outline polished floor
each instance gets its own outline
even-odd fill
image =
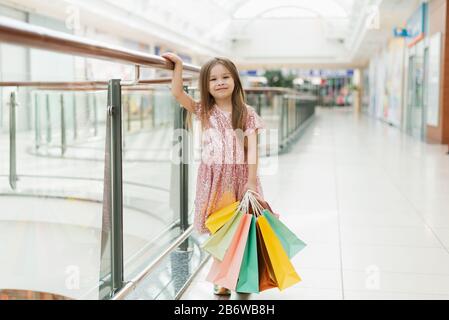
[[[239,295],[232,293],[231,299],[449,299],[449,157],[446,146],[423,143],[386,124],[363,115],[354,115],[351,109],[318,109],[315,120],[288,154],[280,156],[278,168],[275,174],[261,177],[266,199],[271,202],[273,209],[281,214],[281,219],[309,245],[292,260],[303,281],[293,287],[282,292],[270,290],[257,295]],[[217,299],[212,292],[212,284],[204,281],[211,264],[210,261],[199,273],[181,299]]]

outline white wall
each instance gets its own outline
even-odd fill
[[[5,44],[0,44],[0,81],[24,81],[28,79],[27,64],[27,58],[28,50],[17,46],[13,46]],[[9,106],[8,106],[10,94],[12,92],[11,88],[0,88],[0,132],[4,132],[5,130],[9,130]],[[16,19],[22,21],[26,21],[27,15],[23,12],[0,5],[0,16],[3,16]],[[18,123],[22,122],[19,118]]]
[[[348,53],[345,49],[343,44],[339,43],[335,40],[328,40],[324,37],[327,27],[319,21],[315,20],[269,19],[271,20],[255,21],[245,27],[249,20],[244,20],[236,21],[232,28],[243,37],[242,41],[238,41],[235,43],[233,52],[235,56],[239,56],[253,60],[264,60],[269,61],[271,57],[276,57],[277,61],[281,56],[283,61],[288,62],[292,61],[300,63],[316,62],[320,61],[329,62],[336,62],[339,60],[344,60],[348,58]]]
[[[51,81],[72,80],[74,77],[74,60],[73,56],[39,50],[32,49],[30,55],[31,62],[30,66],[31,70],[31,80],[36,81],[40,80]],[[64,22],[55,20],[47,17],[31,14],[29,22],[32,24],[63,32],[71,33],[71,31],[66,28]]]

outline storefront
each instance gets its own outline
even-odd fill
[[[448,24],[447,18],[449,9],[447,0],[431,0],[428,5],[429,26],[427,39],[426,39],[428,63],[427,92],[427,96],[426,129],[426,133],[427,142],[436,143],[449,144],[449,89],[447,85],[448,77],[449,76],[446,63],[449,59],[449,52],[446,48],[449,36],[447,32]]]
[[[449,36],[447,32],[448,0],[433,0],[420,5],[408,20],[405,27],[399,27],[395,32],[396,37],[390,40],[381,51],[371,58],[369,65],[363,71],[363,112],[399,128],[411,136],[426,142],[449,144],[449,88],[445,84],[449,76],[449,71],[445,66],[445,62],[449,60],[449,50],[445,50]]]
[[[399,38],[395,38],[390,40],[386,46],[375,56],[371,60],[368,68],[364,69],[364,77],[363,110],[371,116],[376,118],[400,129],[403,121],[403,95],[404,97],[403,85],[405,45],[404,39]]]
[[[405,60],[407,76],[406,87],[407,85],[406,94],[405,115],[404,119],[405,131],[412,136],[425,141],[426,134],[427,102],[428,85],[427,81],[429,58],[429,49],[426,44],[427,40],[426,36],[428,28],[428,10],[427,3],[423,3],[408,20],[406,29],[408,33],[406,40],[407,47]]]
[[[429,143],[449,143],[449,91],[446,84],[447,76],[444,64],[448,57],[449,53],[445,48],[447,41],[447,23],[448,7],[447,0],[433,0],[423,4],[408,21],[408,28],[409,36],[407,41],[408,47],[406,56],[407,86],[405,122],[405,131],[411,135]]]

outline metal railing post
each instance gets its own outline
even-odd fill
[[[151,112],[152,122],[151,120],[152,126],[150,127],[154,128],[156,125],[156,105],[155,107],[156,99],[154,90],[151,94],[151,99],[152,103],[151,108]]]
[[[144,128],[144,95],[141,95],[140,104],[140,129],[143,130]]]
[[[73,97],[73,122],[74,136],[74,140],[76,140],[78,136],[77,119],[77,105],[76,92]]]
[[[180,205],[179,207],[180,211],[180,228],[182,233],[186,231],[189,227],[188,216],[189,212],[188,207],[189,183],[189,139],[186,120],[187,114],[187,110],[179,106],[177,119],[176,128],[182,130],[180,158],[181,160],[179,167],[180,173],[179,187],[180,199],[179,197]],[[188,248],[188,239],[181,246],[181,250],[186,251]],[[188,87],[184,85],[184,91],[188,92]]]
[[[261,111],[262,107],[261,104],[262,96],[261,94],[257,94],[258,99],[257,106],[257,110],[256,110],[258,115],[261,116]]]
[[[50,144],[51,142],[52,131],[50,107],[50,98],[48,93],[46,96],[46,123],[47,127],[46,134],[46,140],[47,144]]]
[[[91,124],[91,102],[90,97],[88,93],[86,93],[85,96],[85,112],[86,110],[85,120],[88,124],[89,127]]]
[[[41,133],[40,112],[38,95],[36,92],[35,97],[35,149],[38,150],[40,146],[41,138]]]
[[[287,147],[288,146],[289,130],[289,108],[290,100],[288,96],[287,96],[285,100],[284,115],[284,120],[285,124],[284,125],[285,135],[284,139],[285,143],[283,144]]]
[[[281,96],[281,113],[280,117],[281,121],[280,122],[280,129],[279,127],[280,133],[280,142],[279,147],[281,152],[285,147],[285,104],[286,98],[285,96]]]
[[[10,104],[9,102],[10,110],[9,124],[10,138],[10,163],[9,182],[12,189],[16,191],[18,178],[17,179],[16,154],[16,108],[18,105],[16,99],[16,93],[12,92],[10,96]]]
[[[111,211],[111,231],[112,235],[111,250],[111,257],[112,291],[115,292],[119,290],[123,287],[124,275],[123,250],[123,201],[122,178],[122,116],[121,93],[121,87],[120,80],[114,79],[109,82],[108,91],[108,121],[110,121],[110,135],[111,139],[110,148],[111,165],[110,169],[111,179],[111,192],[110,196],[112,213]]]
[[[125,104],[127,112],[127,131],[130,132],[131,132],[131,119],[132,121],[131,114],[131,109],[130,96],[131,95],[127,94],[125,99],[123,99],[127,102]]]
[[[299,99],[295,99],[295,133],[296,131],[299,127],[299,113],[300,103]]]
[[[60,98],[61,116],[60,122],[61,120],[61,156],[64,156],[66,151],[66,133],[65,114],[65,107],[64,96],[65,95],[61,94]]]
[[[96,94],[94,94],[93,99],[93,109],[94,115],[93,113],[94,119],[94,136],[98,136],[98,121],[97,104],[97,98]]]

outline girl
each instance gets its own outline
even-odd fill
[[[183,83],[182,79],[183,61],[176,55],[172,53],[166,53],[161,56],[175,64],[172,83],[172,93],[178,102],[201,121],[203,131],[202,136],[202,144],[203,156],[198,172],[195,205],[195,214],[194,223],[196,230],[200,233],[208,233],[205,223],[206,218],[212,213],[241,199],[248,189],[255,191],[262,195],[262,190],[257,173],[258,165],[257,134],[259,129],[264,128],[263,122],[252,107],[245,104],[245,96],[237,69],[233,62],[225,58],[215,58],[207,62],[201,69],[199,82],[201,93],[201,101],[196,101],[183,91]],[[230,290],[215,286],[215,294],[222,295],[230,295]]]

